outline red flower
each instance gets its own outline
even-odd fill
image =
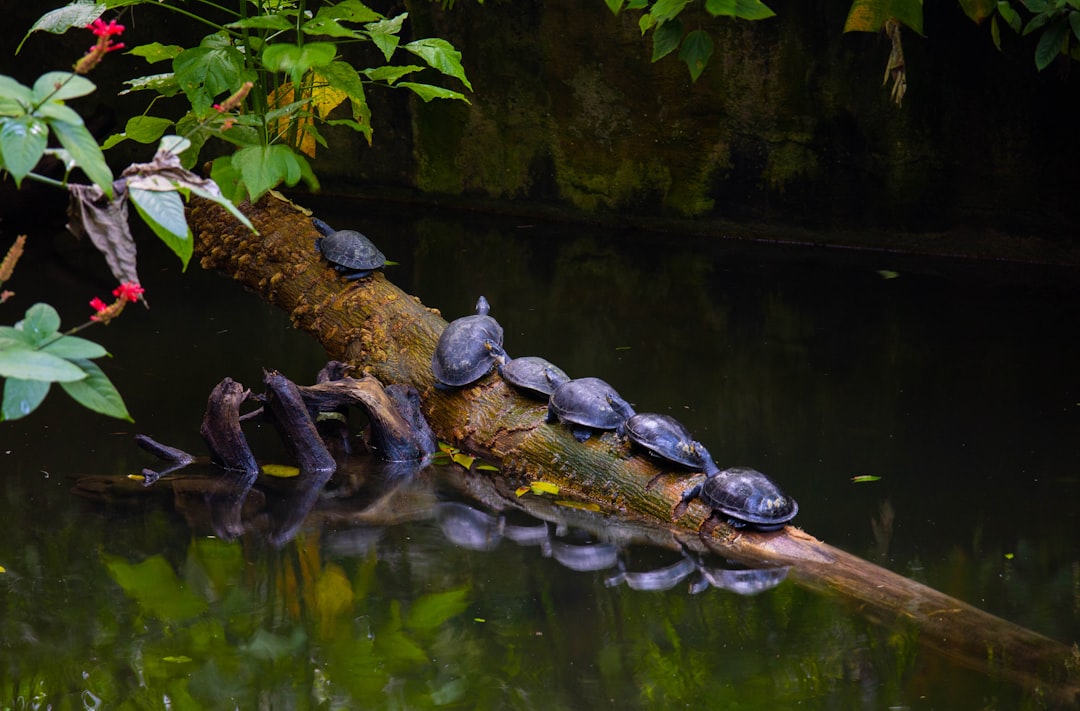
[[[94,297],[89,303],[96,313],[90,317],[92,321],[102,321],[102,317],[101,315],[108,311],[109,306],[98,297]]]
[[[144,293],[144,289],[136,283],[123,283],[112,291],[113,295],[122,300],[126,300],[131,302],[135,302],[139,300],[140,295]]]
[[[110,20],[107,25],[102,19],[98,18],[92,23],[87,25],[86,28],[91,30],[95,36],[102,37],[107,37],[113,35],[120,35],[126,28],[122,25],[117,24],[115,20]]]

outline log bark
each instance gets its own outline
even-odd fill
[[[886,624],[904,623],[917,629],[922,643],[966,666],[1026,686],[1054,704],[1069,705],[1080,702],[1080,654],[1073,648],[996,617],[963,602],[828,545],[792,525],[773,533],[740,532],[709,520],[711,511],[698,500],[680,508],[682,491],[700,479],[658,469],[652,460],[631,453],[628,444],[610,432],[579,444],[565,427],[544,424],[545,404],[519,396],[494,373],[468,388],[436,389],[429,362],[445,322],[438,312],[398,289],[380,272],[360,281],[345,281],[312,249],[316,233],[305,213],[285,201],[269,199],[244,209],[261,234],[252,235],[216,205],[198,203],[190,212],[202,266],[228,274],[289,313],[294,325],[318,338],[330,356],[386,383],[407,383],[419,390],[426,416],[439,438],[497,465],[508,489],[542,479],[560,487],[560,495],[597,506],[601,515],[669,531],[668,544],[708,549],[747,564],[792,565],[791,578],[809,588],[842,596],[864,615]]]

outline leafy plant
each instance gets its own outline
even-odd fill
[[[308,162],[318,145],[327,146],[319,126],[347,126],[372,141],[371,110],[365,93],[370,85],[409,90],[426,102],[435,99],[467,100],[461,92],[411,79],[428,69],[454,79],[471,91],[459,54],[449,42],[438,38],[425,38],[403,43],[400,36],[408,14],[386,17],[357,0],[312,3],[271,0],[238,0],[235,11],[207,1],[198,4],[231,17],[224,25],[203,17],[198,18],[214,30],[191,48],[154,42],[133,47],[129,53],[143,58],[150,64],[169,62],[171,71],[129,79],[129,92],[151,92],[151,109],[158,98],[184,95],[191,108],[178,119],[145,113],[129,119],[123,132],[111,136],[103,143],[106,149],[126,140],[153,144],[171,128],[191,141],[191,150],[181,158],[185,169],[196,165],[204,145],[215,135],[233,145],[236,151],[215,157],[210,175],[233,202],[246,198],[254,201],[279,184],[294,185],[302,181],[315,190],[319,183]],[[43,15],[31,30],[62,32],[84,21],[80,1]],[[338,50],[345,44],[369,44],[382,62],[359,69],[341,57]],[[98,8],[148,5],[192,16],[187,3],[152,0],[114,0]],[[395,61],[404,54],[407,61]]]

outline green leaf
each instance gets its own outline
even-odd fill
[[[267,47],[263,53],[261,59],[263,66],[272,71],[288,73],[295,84],[299,84],[304,73],[312,68],[326,66],[332,62],[336,54],[336,47],[333,43],[321,42],[313,42],[301,46],[289,44],[277,44]]]
[[[185,50],[173,60],[173,70],[180,87],[189,98],[196,113],[202,113],[209,110],[213,98],[223,93],[233,91],[242,84],[244,75],[244,55],[236,49],[226,43],[222,46],[220,38],[215,35],[210,35],[197,47]]]
[[[243,19],[226,25],[229,29],[265,29],[283,31],[287,31],[293,29],[293,24],[282,14],[273,14],[271,15],[262,15]]]
[[[61,325],[61,319],[55,308],[45,303],[35,303],[25,313],[23,320],[17,322],[15,328],[21,331],[31,345],[38,346],[49,339],[55,337]]]
[[[651,61],[655,62],[677,49],[682,38],[683,32],[682,22],[676,19],[665,23],[656,28],[653,34],[653,51]]]
[[[690,0],[657,0],[650,9],[649,13],[659,25],[678,16]]]
[[[184,48],[179,45],[164,45],[158,42],[154,42],[134,47],[126,53],[132,55],[142,57],[150,64],[173,59],[181,53]]]
[[[186,185],[187,189],[202,198],[216,203],[225,209],[235,218],[256,235],[258,232],[247,216],[242,213],[232,201],[220,194],[212,193],[194,185]]]
[[[96,88],[93,82],[79,75],[69,72],[54,72],[43,73],[36,81],[33,87],[33,99],[36,104],[48,100],[57,101],[84,96],[94,92]]]
[[[78,125],[64,121],[51,121],[50,125],[54,133],[64,147],[90,180],[99,186],[111,199],[113,195],[112,181],[113,177],[100,148],[94,138],[82,124]]]
[[[1062,51],[1065,45],[1065,41],[1070,31],[1070,25],[1063,18],[1058,20],[1044,30],[1035,49],[1035,61],[1036,67],[1040,71],[1047,67]]]
[[[380,20],[383,16],[358,0],[344,0],[334,5],[320,8],[319,15],[338,20],[356,23],[365,23]]]
[[[407,13],[403,13],[393,18],[369,23],[365,26],[365,30],[375,45],[380,49],[386,61],[388,62],[400,43],[400,32]]]
[[[20,329],[9,326],[0,326],[0,349],[13,345],[15,346],[22,345],[33,348],[34,344],[29,336]]]
[[[332,18],[316,16],[302,25],[301,30],[308,35],[325,36],[341,38],[362,38],[361,32],[344,26],[337,20]]]
[[[155,233],[181,260],[185,271],[193,251],[193,238],[187,222],[183,202],[177,191],[161,191],[130,188],[128,197],[142,218]]]
[[[687,34],[683,41],[679,54],[679,59],[686,63],[692,77],[692,81],[696,81],[704,69],[713,52],[713,42],[708,33],[703,30],[693,30]]]
[[[75,126],[84,126],[82,118],[77,112],[61,102],[49,101],[39,105],[34,113],[41,118],[65,122]]]
[[[246,198],[241,171],[234,163],[232,155],[223,155],[213,160],[210,177],[218,186],[224,196],[235,204]]]
[[[19,116],[28,113],[32,105],[32,92],[30,88],[23,85],[9,76],[0,75],[0,115],[11,116]]]
[[[1012,30],[1017,33],[1021,32],[1022,25],[1021,18],[1014,8],[1005,0],[1000,0],[997,4],[998,12]]]
[[[609,9],[613,14],[617,15],[620,11],[625,0],[605,0],[606,4]]]
[[[727,16],[749,20],[760,20],[775,16],[774,12],[759,0],[706,0],[706,9],[712,16]]]
[[[893,18],[921,35],[923,31],[923,23],[922,0],[853,0],[844,28],[844,32],[856,31],[877,32],[881,30],[886,20]]]
[[[282,183],[291,186],[303,179],[313,189],[317,189],[318,183],[306,160],[284,145],[250,146],[237,151],[232,158],[233,165],[240,173],[252,202],[256,201],[269,190]]]
[[[402,77],[423,70],[424,67],[417,65],[396,66],[384,65],[384,66],[373,68],[363,70],[364,75],[373,81],[383,81],[390,85]]]
[[[965,14],[975,23],[980,23],[993,15],[996,11],[996,0],[959,0],[959,3]]]
[[[1068,18],[1074,37],[1080,40],[1080,12],[1073,11],[1068,13]]]
[[[181,622],[202,614],[207,608],[207,602],[193,593],[178,578],[170,565],[161,554],[152,556],[139,563],[132,564],[121,558],[107,555],[102,556],[106,567],[114,581],[145,610],[167,622]]]
[[[102,357],[109,354],[104,347],[92,341],[80,337],[65,335],[43,347],[40,351],[67,359],[89,359]]]
[[[48,130],[46,123],[31,114],[17,117],[0,117],[0,161],[5,169],[11,173],[17,187],[21,187],[21,180],[31,171],[41,158],[47,146]]]
[[[136,78],[123,82],[131,88],[118,92],[119,95],[125,95],[135,91],[151,90],[157,92],[163,96],[170,97],[180,92],[181,88],[175,74],[171,72],[162,74],[150,75]]]
[[[14,53],[18,54],[26,40],[35,31],[44,31],[56,34],[62,34],[71,28],[82,28],[99,18],[107,9],[104,3],[75,3],[48,12],[42,16],[34,23],[20,42]]]
[[[466,77],[460,61],[461,54],[447,41],[439,38],[431,38],[418,40],[404,44],[403,48],[424,60],[428,65],[444,74],[459,79],[471,92],[472,86]]]
[[[86,374],[80,367],[65,359],[24,346],[7,345],[0,350],[0,377],[49,382],[72,382],[87,378]]]
[[[344,91],[351,101],[353,119],[358,124],[354,127],[365,135],[370,146],[372,138],[371,111],[367,102],[363,82],[355,69],[346,62],[336,61],[323,69],[321,73],[332,88]]]
[[[124,402],[118,391],[100,368],[90,360],[82,359],[73,359],[73,363],[77,364],[86,374],[85,379],[73,382],[61,382],[61,386],[69,396],[88,409],[104,415],[133,422]]]
[[[9,421],[19,419],[29,414],[39,406],[46,396],[51,386],[50,382],[45,381],[25,380],[17,378],[8,378],[4,380],[2,402],[0,402],[0,420]]]
[[[458,92],[431,85],[412,82],[400,82],[396,86],[408,88],[420,97],[425,103],[435,99],[453,99],[465,101],[465,103],[470,103],[464,95]]]
[[[405,627],[419,634],[429,634],[436,631],[449,620],[463,613],[469,605],[467,588],[460,588],[455,590],[425,595],[417,599],[410,607],[405,622]]]
[[[135,116],[127,121],[124,132],[126,137],[137,142],[146,144],[153,143],[159,140],[166,130],[174,124],[171,120],[152,116]]]

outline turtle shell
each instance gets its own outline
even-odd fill
[[[487,374],[496,363],[507,359],[502,347],[503,329],[495,319],[487,315],[488,305],[484,297],[480,297],[477,306],[477,314],[456,319],[447,325],[440,337],[432,358],[432,370],[436,379],[444,385],[463,386],[474,382]]]
[[[628,418],[624,426],[624,432],[632,442],[656,455],[693,469],[708,471],[707,463],[712,462],[711,457],[703,445],[693,439],[692,435],[682,423],[670,416],[656,413],[640,413]]]
[[[589,437],[589,429],[610,430],[619,429],[628,418],[634,414],[633,408],[606,382],[598,378],[589,377],[570,380],[557,387],[549,397],[549,410],[547,420],[551,422],[558,420],[571,426],[577,439],[584,441]]]
[[[500,367],[500,373],[507,382],[516,387],[545,398],[549,397],[558,386],[570,380],[569,376],[561,369],[542,357],[529,356],[511,359]]]
[[[363,234],[354,230],[341,230],[317,240],[316,246],[323,256],[340,271],[347,272],[350,278],[358,278],[368,275],[385,264],[385,255]]]
[[[733,467],[710,474],[700,487],[697,495],[710,507],[729,517],[731,524],[736,527],[749,526],[762,531],[776,530],[795,517],[798,511],[798,503],[782,492],[776,484],[760,471],[747,467]]]

